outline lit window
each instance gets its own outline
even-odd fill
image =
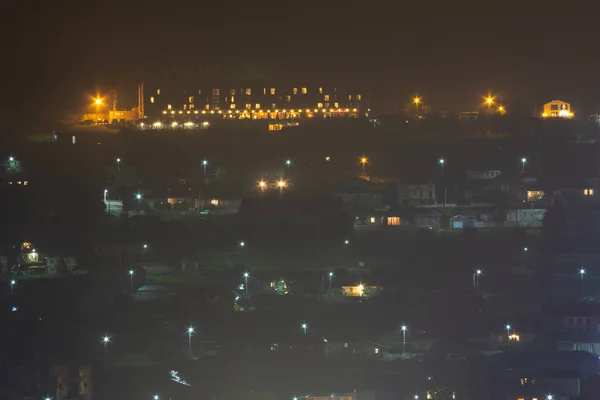
[[[387,220],[388,226],[399,226],[400,224],[400,217],[388,217]]]
[[[291,96],[290,95],[286,95],[286,102],[290,102],[291,100]]]
[[[185,103],[183,106],[183,110],[186,110],[187,106]]]
[[[302,94],[305,94],[303,95],[307,94],[307,89],[308,88],[304,87],[302,89]]]
[[[247,103],[246,105],[246,109],[249,110],[251,109],[252,105],[253,104]]]
[[[293,93],[294,95],[298,93],[298,88],[293,88]]]
[[[584,195],[587,196],[594,196],[594,189],[584,189]]]
[[[362,95],[361,94],[357,94],[356,96],[356,100],[360,100],[359,101],[362,99]]]
[[[348,96],[349,100],[352,100],[352,95],[350,95]]]
[[[339,103],[338,102],[334,102],[334,108],[339,108]]]
[[[172,105],[170,104],[168,104],[167,107],[168,110],[172,110]]]
[[[247,95],[251,95],[251,89],[249,88],[247,88],[245,92],[246,94]]]
[[[263,90],[263,94],[265,94],[266,96],[267,90],[265,87]]]
[[[330,96],[327,94],[325,95],[324,96],[324,101],[327,101],[325,102],[329,101]]]
[[[270,88],[270,93],[271,95],[275,95],[275,88]]]
[[[235,102],[235,97],[233,96],[231,96],[230,102],[233,103]]]
[[[235,95],[235,89],[230,89],[230,95]]]
[[[28,185],[28,181],[23,181],[23,185]]]
[[[194,96],[190,96],[188,99],[189,103],[194,103]]]
[[[344,345],[344,348],[348,348],[348,343],[344,343],[343,347]]]
[[[321,86],[319,89],[319,93],[322,94],[323,93],[323,89]]]
[[[379,348],[375,348],[374,350],[375,354],[379,354],[380,350]]]
[[[376,222],[376,218],[375,217],[371,217],[370,219],[370,223],[373,224],[377,223]]]
[[[236,107],[237,106],[233,103],[231,103],[230,106],[231,109],[235,109]]]
[[[218,206],[219,204],[219,200],[215,199],[212,199],[211,202],[212,205]]]
[[[159,89],[158,88],[156,94],[159,95],[161,94],[161,90]]]
[[[321,109],[322,107],[323,109],[323,104],[322,103],[318,103],[317,106],[317,108]]]
[[[198,94],[202,94],[202,90],[200,88],[198,91]]]
[[[190,109],[194,109],[194,104],[190,104],[189,107]]]
[[[260,103],[256,103],[255,105],[255,109],[260,109]]]
[[[154,96],[150,97],[150,103],[154,104],[154,97],[152,97]]]

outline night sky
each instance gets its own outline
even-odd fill
[[[228,81],[269,82],[280,85],[333,85],[358,89],[371,95],[373,106],[384,110],[401,108],[416,92],[435,110],[465,111],[475,109],[480,99],[489,92],[497,95],[500,102],[533,110],[534,106],[553,99],[565,100],[586,114],[600,108],[600,57],[597,50],[600,29],[594,19],[595,9],[570,9],[566,6],[547,11],[529,6],[482,2],[470,8],[447,3],[441,8],[434,2],[345,2],[221,2],[217,4],[199,1],[63,2],[24,2],[12,6],[4,16],[9,21],[20,21],[17,27],[3,28],[16,38],[9,41],[4,54],[7,86],[0,105],[3,112],[21,113],[25,107],[48,111],[63,111],[85,104],[88,93],[118,88],[122,102],[134,102],[137,83],[142,80],[165,87],[229,86]]]

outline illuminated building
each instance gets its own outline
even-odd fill
[[[574,114],[572,113],[570,104],[559,100],[554,100],[550,102],[545,104],[544,105],[542,116],[544,118],[572,118]]]
[[[157,89],[148,90],[148,96],[146,100],[145,114],[149,116],[163,119],[190,118],[215,118],[227,120],[294,120],[299,119],[347,117],[355,118],[360,115],[364,99],[362,94],[355,90],[340,90],[334,87],[317,87],[303,86],[287,87],[264,85],[259,87],[223,88],[214,88],[173,91]]]

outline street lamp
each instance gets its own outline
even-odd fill
[[[14,279],[10,281],[10,293],[12,296],[13,292],[13,288],[16,283],[16,282]]]
[[[99,114],[100,106],[102,106],[102,99],[98,96],[94,99],[94,103],[96,107],[96,114]]]
[[[104,336],[102,340],[104,348],[104,366],[106,369],[107,365],[107,346],[110,341],[110,337],[106,336]]]
[[[187,328],[188,338],[188,346],[189,354],[191,357],[192,353],[192,335],[194,332],[194,327],[190,326]]]
[[[442,176],[444,173],[444,168],[446,161],[443,157],[438,160],[438,163],[441,167]],[[444,180],[444,208],[446,207],[447,201],[447,187],[445,181],[445,177]],[[437,200],[436,198],[436,202],[437,204]]]
[[[348,245],[349,244],[349,240],[346,239],[344,242],[344,244]]]
[[[485,98],[484,98],[486,105],[487,103],[488,108],[491,107],[492,104],[494,104],[495,97],[491,96],[491,94],[487,94],[489,95]]]
[[[413,397],[414,400],[418,400],[419,399],[419,395],[417,394],[416,393]]]
[[[148,244],[143,244],[143,248],[146,249],[148,248]]]
[[[506,332],[507,330],[507,341],[508,347],[510,350],[510,334],[511,326],[510,324],[506,324],[505,327]]]
[[[334,275],[334,273],[333,272],[329,272],[329,288],[331,291],[332,285],[332,279]]]
[[[553,400],[553,396],[552,394],[548,394],[546,397],[547,400]]]
[[[527,162],[527,158],[523,157],[522,157],[520,161],[522,165],[522,172],[524,172],[525,166],[525,165]]]
[[[415,96],[413,99],[413,103],[415,104],[416,108],[417,115],[419,112],[419,105],[421,102],[421,97]]]
[[[153,397],[153,400],[159,400],[159,395],[155,394]]]
[[[243,276],[244,276],[245,280],[245,288],[244,286],[245,291],[245,295],[247,298],[248,292],[248,283],[249,273],[247,272],[245,272]]]
[[[11,163],[15,161],[15,158],[12,156],[9,157],[9,162],[11,162]]]
[[[287,167],[288,173],[289,175],[289,172],[291,164],[291,160],[289,159],[288,158],[285,162],[286,167]]]
[[[135,196],[136,201],[137,199],[137,207],[138,215],[140,212],[140,203],[142,199],[142,194],[138,193]]]
[[[118,166],[118,171],[120,171],[120,166],[121,160],[120,158],[116,158],[117,168]]]
[[[263,180],[262,180],[258,182],[258,185],[262,192],[264,192],[264,191],[266,187],[266,182]]]
[[[205,158],[202,162],[204,174],[204,180],[206,185],[207,179],[206,174],[206,170],[208,163],[208,162]]]
[[[301,326],[301,328],[303,329],[305,336],[307,333],[307,325],[306,323],[302,323]]]
[[[133,293],[133,277],[135,273],[133,269],[131,269],[128,271],[130,278],[130,293]]]
[[[406,352],[406,338],[407,326],[402,324],[401,329],[403,333],[403,358],[405,358]]]
[[[579,270],[579,272],[581,280],[581,298],[585,297],[584,296],[584,276],[586,272],[583,268]]]
[[[368,162],[368,158],[363,155],[360,160],[360,162],[362,165],[362,170],[364,176],[365,174],[365,167]]]
[[[476,296],[479,297],[479,280],[482,273],[483,272],[479,269],[477,269],[473,274],[473,282],[476,292]]]
[[[239,244],[239,246],[243,248],[244,246],[245,248],[246,243],[244,241],[240,241]]]
[[[287,182],[283,180],[278,181],[278,186],[281,190],[285,187],[287,186]]]

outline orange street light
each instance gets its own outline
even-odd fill
[[[505,114],[506,110],[504,106],[503,107],[502,105],[498,107],[498,112],[501,114]]]
[[[489,106],[487,107],[491,107],[492,104],[494,104],[495,97],[494,97],[489,94],[488,95],[485,99],[484,97],[485,103]]]
[[[419,111],[419,105],[421,102],[421,97],[417,96],[416,95],[413,99],[413,102],[416,106],[416,110],[418,114]]]
[[[278,186],[281,188],[283,188],[287,186],[287,182],[283,180],[281,180],[278,182]]]
[[[364,176],[365,174],[365,166],[368,162],[368,158],[364,156],[362,158],[361,156],[360,162],[362,165],[362,170]]]
[[[258,183],[258,185],[263,192],[266,187],[266,182],[262,180]]]

